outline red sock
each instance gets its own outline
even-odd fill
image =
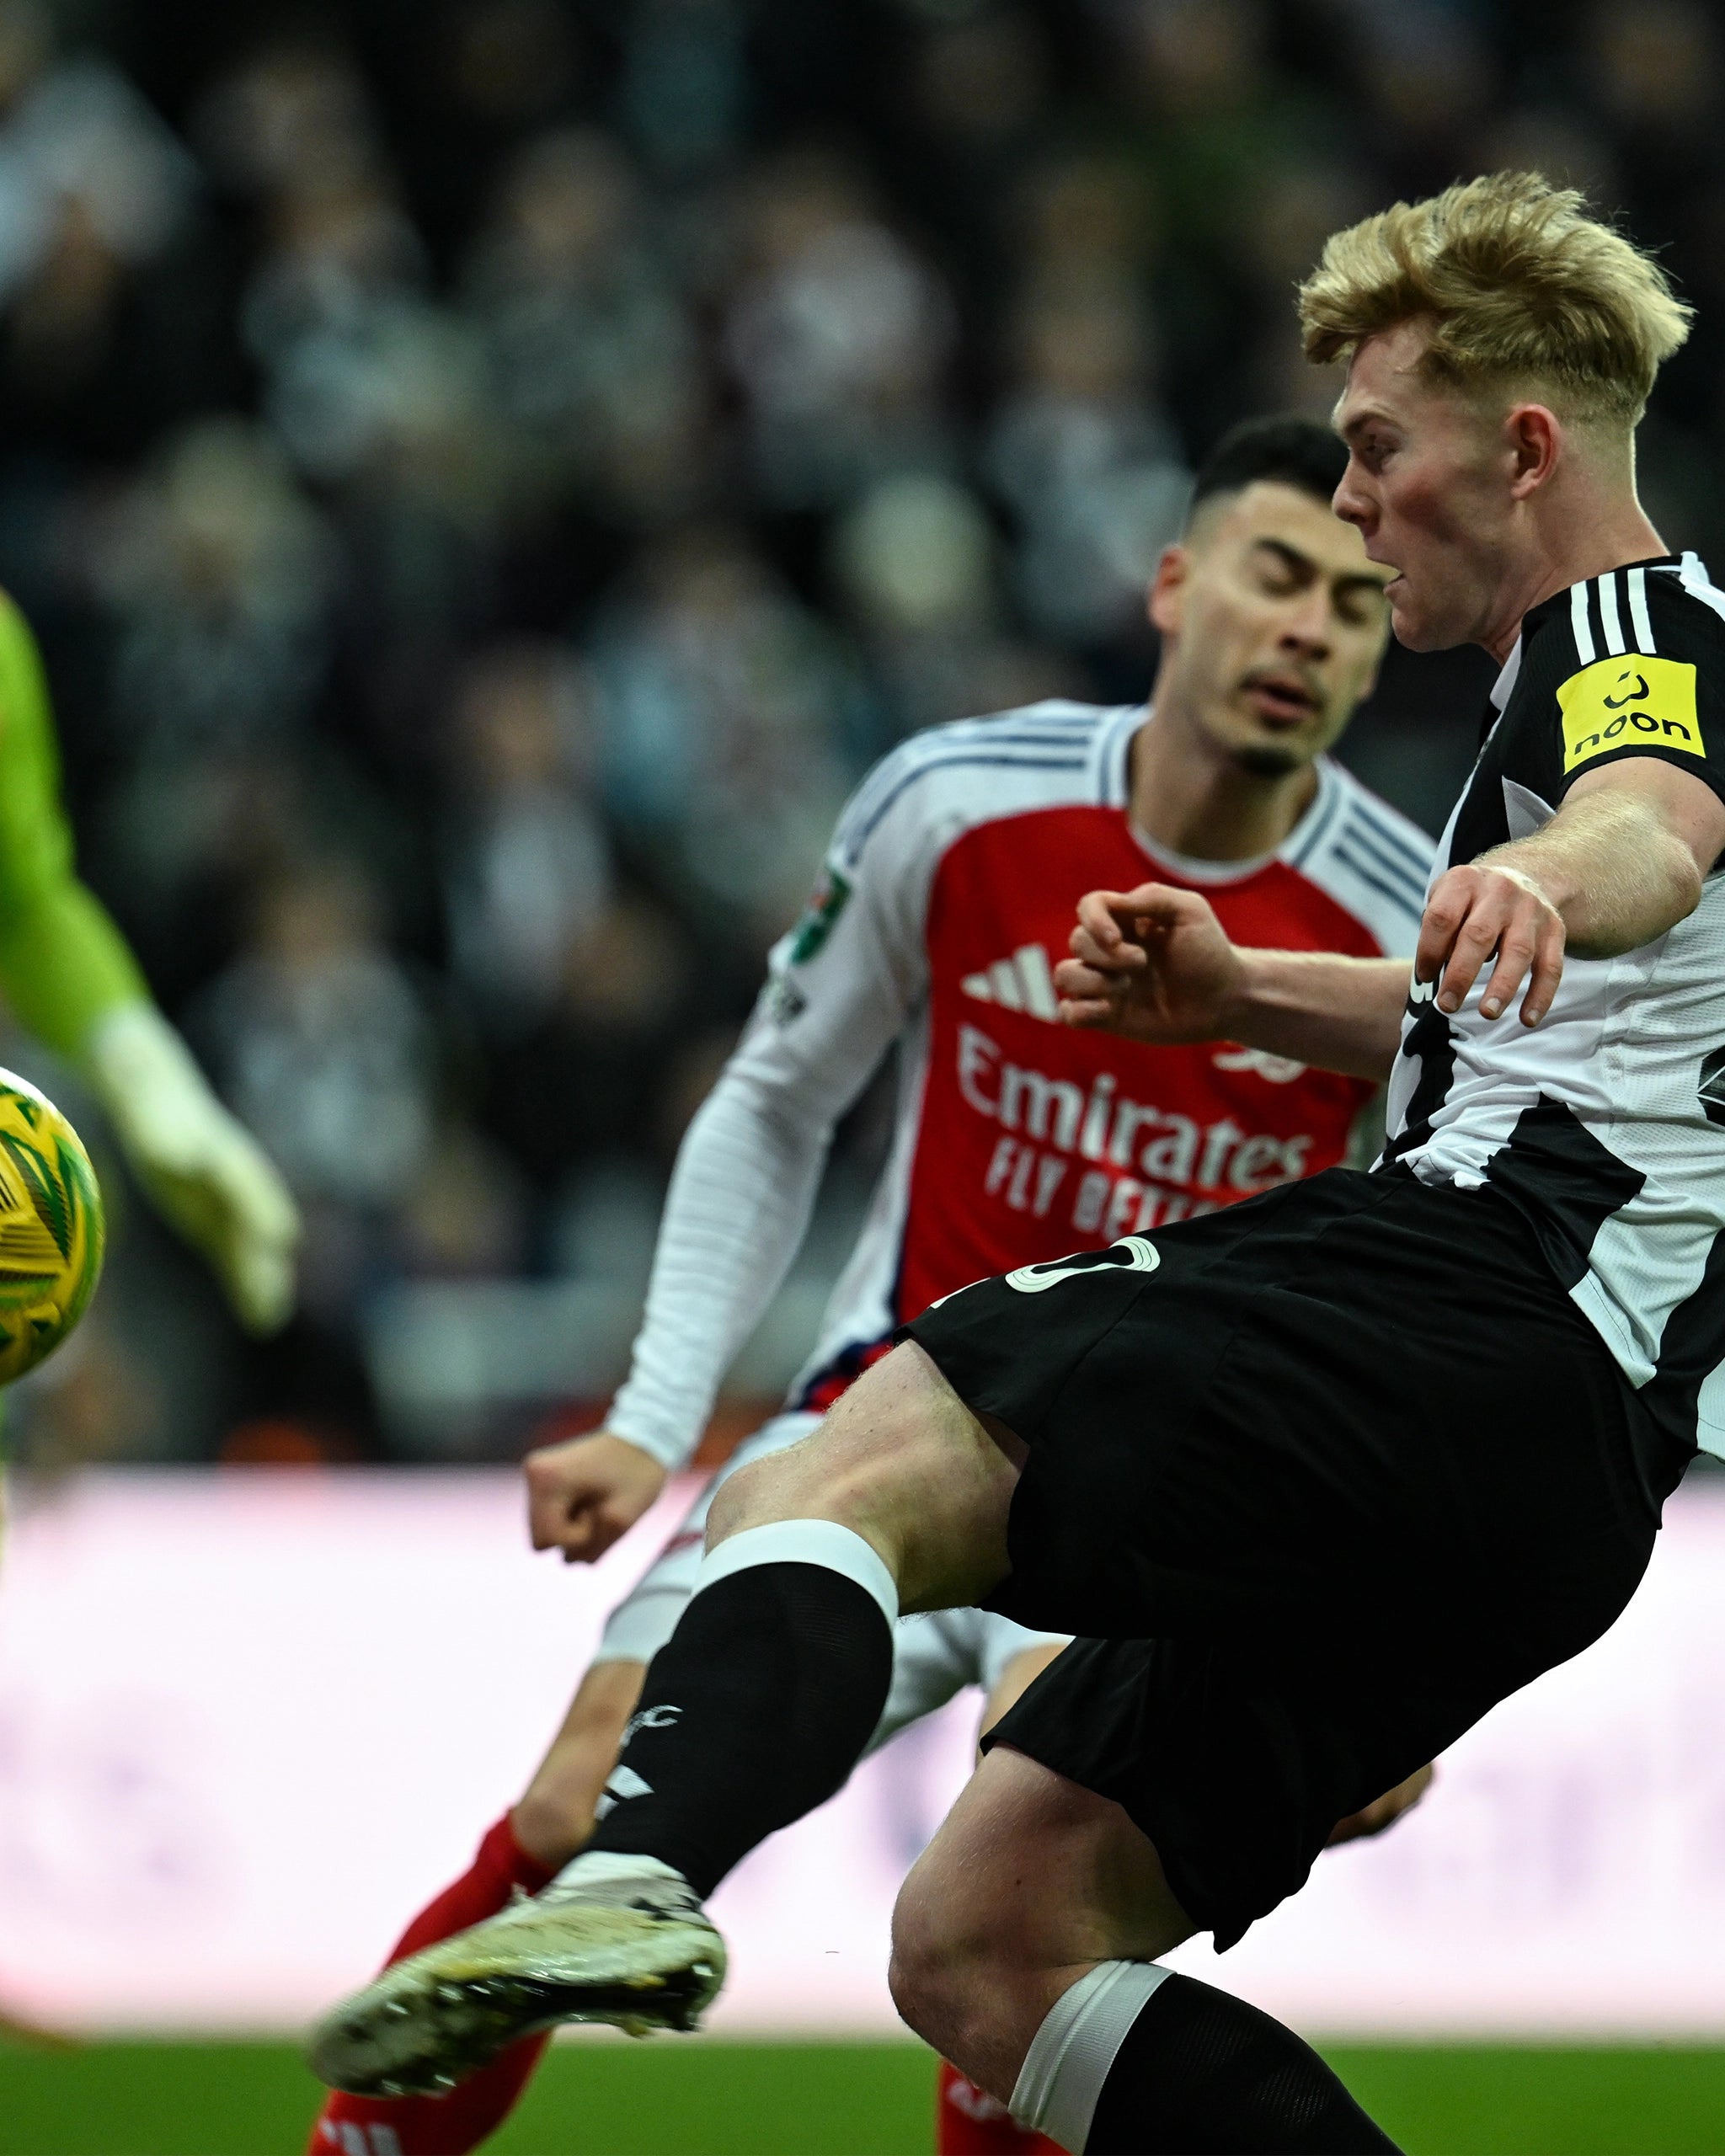
[[[938,2156],[1065,2156],[1055,2143],[1033,2129],[1023,2128],[1013,2122],[1006,2107],[963,2076],[943,2059],[939,2068],[936,2142]]]
[[[522,2039],[446,2096],[374,2100],[333,2092],[313,2125],[307,2156],[467,2156],[499,2127],[521,2095],[550,2037],[542,2035]],[[498,1913],[508,1905],[515,1886],[533,1893],[547,1884],[553,1874],[520,1847],[507,1814],[483,1838],[472,1868],[430,1903],[411,1923],[391,1953],[386,1966]]]

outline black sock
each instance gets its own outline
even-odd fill
[[[1293,2031],[1242,2000],[1186,1977],[1172,1974],[1156,1989],[1127,2035],[1102,2086],[1084,2156],[1395,2156],[1396,2146],[1354,2102],[1334,2073]]]
[[[810,1812],[843,1785],[877,1725],[886,1700],[893,1662],[893,1630],[879,1603],[852,1578],[814,1563],[777,1561],[745,1566],[699,1591],[690,1603],[669,1642],[654,1659],[609,1790],[613,1801],[586,1846],[588,1850],[651,1855],[679,1869],[703,1899],[740,1860],[772,1833]]]

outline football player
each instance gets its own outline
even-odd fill
[[[1373,684],[1387,634],[1386,576],[1328,506],[1346,455],[1327,428],[1278,418],[1236,428],[1199,472],[1185,533],[1163,556],[1148,600],[1162,649],[1150,703],[1107,708],[1060,702],[932,729],[905,741],[863,782],[839,825],[809,910],[776,950],[753,1022],[686,1136],[672,1180],[633,1369],[601,1432],[535,1454],[526,1464],[534,1545],[590,1561],[638,1518],[697,1447],[725,1370],[770,1301],[803,1236],[833,1129],[889,1052],[898,1053],[896,1133],[866,1224],[786,1409],[740,1449],[726,1474],[802,1438],[857,1375],[887,1353],[896,1328],[971,1280],[1199,1216],[1341,1161],[1375,1086],[1230,1044],[1153,1049],[1059,1024],[1053,978],[1081,892],[1156,878],[1204,894],[1240,942],[1366,957],[1411,955],[1433,848],[1426,835],[1371,794],[1327,754]],[[705,1524],[705,1499],[609,1625],[563,1726],[522,1800],[486,1836],[473,1868],[414,1919],[393,1957],[409,1956],[542,1886],[628,1787],[609,1778],[646,1671],[694,1591]],[[387,2096],[388,2057],[326,2105],[312,2135],[313,2156],[445,2156],[474,2147],[506,2114],[543,2046],[531,2037],[445,2097]],[[975,1684],[997,1717],[1062,1643],[969,1609],[916,1619],[897,1628],[892,1685],[874,1743]],[[938,2116],[946,2150],[1047,2148],[1013,2126],[999,2105],[948,2070]],[[1422,1774],[1346,1830],[1381,1826],[1424,1786]]]
[[[253,1139],[217,1099],[179,1037],[158,1009],[136,960],[109,915],[76,873],[72,839],[60,798],[58,753],[46,684],[35,638],[17,605],[0,593],[0,992],[22,1026],[81,1074],[99,1101],[129,1166],[158,1210],[210,1262],[238,1321],[256,1334],[278,1330],[292,1310],[298,1214],[285,1183]]]

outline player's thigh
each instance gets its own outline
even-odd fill
[[[596,1662],[585,1672],[561,1726],[511,1816],[514,1831],[523,1849],[543,1864],[558,1866],[579,1852],[593,1829],[598,1801],[615,1764],[625,1729],[638,1700],[646,1672],[644,1660],[611,1659]]]
[[[905,1611],[946,1608],[980,1599],[1007,1572],[1007,1521],[1023,1450],[1011,1432],[971,1412],[921,1349],[907,1342],[863,1374],[836,1404],[815,1434],[777,1457],[754,1464],[715,1495],[708,1531],[709,1548],[749,1528],[796,1518],[825,1519],[846,1526],[873,1545],[894,1572]]]
[[[1195,1930],[1169,1887],[1154,1846],[1120,1806],[1001,1744],[988,1753],[904,1884],[894,1915],[893,1987],[900,2009],[912,2027],[988,2087],[1009,2086],[1037,2026],[1074,1977],[1102,1960],[1156,1960]]]

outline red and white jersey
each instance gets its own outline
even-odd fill
[[[867,1220],[792,1399],[821,1406],[930,1302],[980,1278],[1184,1219],[1342,1161],[1354,1120],[1375,1089],[1363,1082],[1223,1043],[1153,1049],[1060,1024],[1052,979],[1084,891],[1156,879],[1204,891],[1231,937],[1247,945],[1411,956],[1434,847],[1424,833],[1327,760],[1311,808],[1271,859],[1226,867],[1169,858],[1135,832],[1128,816],[1128,750],[1146,711],[1052,702],[925,731],[894,750],[864,782],[841,819],[809,910],[773,952],[768,984],[725,1076],[769,1146],[818,1125],[825,1135],[893,1045],[900,1052],[895,1137]],[[670,1419],[654,1366],[672,1353],[649,1299],[649,1320],[611,1425],[668,1456]],[[655,1271],[654,1294],[670,1319],[671,1280]],[[691,1141],[714,1151],[719,1119]]]

